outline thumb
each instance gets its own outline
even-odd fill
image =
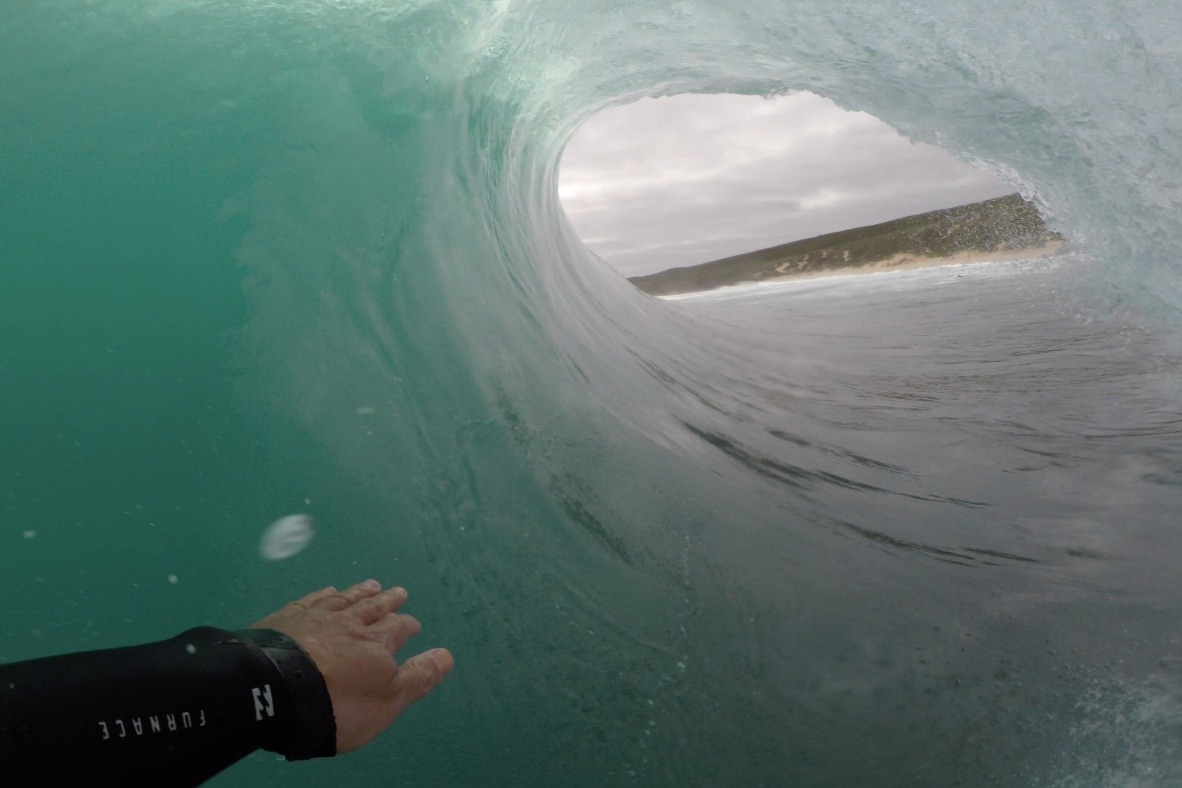
[[[440,648],[422,653],[402,663],[398,670],[398,690],[395,702],[397,714],[401,714],[405,709],[436,687],[450,672],[454,665],[454,658],[448,650]]]

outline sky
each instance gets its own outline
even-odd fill
[[[806,92],[769,100],[753,96],[684,94],[609,108],[592,117],[574,134],[561,161],[559,194],[568,216],[584,242],[618,272],[631,276],[700,263],[799,239],[1012,193],[1016,188],[932,145],[911,142],[883,122],[865,113],[844,111],[826,99]]]

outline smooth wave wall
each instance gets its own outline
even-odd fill
[[[452,646],[459,665],[446,686],[373,748],[348,760],[289,767],[260,756],[226,774],[222,783],[365,781],[465,785],[763,784],[860,785],[1051,784],[1176,776],[1177,745],[1168,735],[1179,687],[1164,624],[1177,609],[1167,567],[1177,540],[1162,524],[1176,488],[1178,437],[1171,397],[1179,290],[1182,53],[1177,10],[1147,3],[916,3],[191,2],[23,3],[0,22],[0,395],[4,404],[0,498],[6,602],[0,659],[164,637],[198,621],[241,626],[303,590],[371,575],[408,586],[428,644]],[[1024,190],[1095,260],[1054,276],[983,283],[976,299],[890,303],[853,293],[786,316],[690,309],[651,301],[592,257],[573,234],[556,198],[561,147],[585,117],[614,102],[687,91],[771,94],[808,89],[998,171]],[[256,543],[267,523],[297,511],[313,515],[318,532],[306,551],[284,562],[260,562]],[[848,313],[883,322],[843,334]],[[914,341],[881,347],[891,333]]]

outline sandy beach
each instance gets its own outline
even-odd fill
[[[791,273],[761,280],[766,283],[839,276],[871,274],[938,267],[960,264],[1007,262],[1053,256],[1066,251],[1067,241],[1057,240],[1040,246],[1016,249],[989,251],[967,251],[940,257],[931,257],[899,254],[877,262],[843,268],[838,267],[825,270]]]

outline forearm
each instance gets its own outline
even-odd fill
[[[69,777],[85,777],[92,781],[108,775],[120,782],[153,779],[169,785],[196,785],[261,747],[295,759],[334,755],[336,748],[332,703],[316,665],[290,638],[268,629],[236,633],[202,626],[165,641],[140,646],[74,654],[0,666],[0,772],[6,785],[56,784]]]

